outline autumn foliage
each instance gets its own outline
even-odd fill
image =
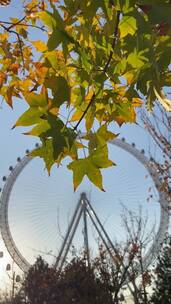
[[[120,126],[124,123],[136,123],[136,107],[140,107],[145,99],[148,108],[152,109],[156,98],[167,111],[171,110],[170,100],[165,95],[163,91],[164,87],[170,86],[171,76],[169,66],[170,62],[171,46],[170,28],[171,24],[171,5],[169,1],[149,1],[145,5],[144,1],[112,0],[104,0],[94,1],[80,0],[51,1],[32,0],[21,3],[23,14],[20,19],[13,17],[8,20],[0,20],[0,94],[10,107],[13,107],[13,101],[17,98],[22,100],[27,104],[28,108],[13,126],[31,127],[27,134],[33,136],[37,136],[41,142],[41,147],[32,152],[30,156],[38,156],[44,159],[48,172],[54,164],[59,165],[65,157],[70,157],[68,168],[73,171],[74,183],[74,190],[78,187],[85,175],[98,187],[103,190],[101,169],[112,166],[113,162],[108,159],[108,141],[116,137],[113,131],[114,122]],[[9,1],[0,1],[1,5],[9,4]],[[38,31],[36,35],[40,39],[35,39],[34,31]],[[79,136],[79,130],[85,135]],[[84,152],[78,154],[78,149]]]

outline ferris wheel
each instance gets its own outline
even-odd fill
[[[31,264],[25,254],[24,250],[20,250],[17,242],[15,233],[13,233],[13,222],[11,222],[10,217],[13,218],[10,214],[10,208],[13,208],[13,213],[17,214],[21,210],[16,210],[17,206],[14,205],[19,198],[17,195],[13,201],[12,197],[16,187],[17,181],[21,178],[22,180],[26,169],[35,160],[28,156],[29,151],[27,149],[25,157],[17,159],[17,164],[15,167],[9,166],[10,173],[7,177],[3,176],[4,185],[1,192],[0,203],[0,228],[2,237],[6,247],[10,255],[16,264],[25,272],[27,272]],[[111,147],[117,147],[118,151],[123,151],[127,154],[144,168],[150,177],[157,193],[159,205],[159,221],[155,237],[150,246],[146,254],[143,258],[144,268],[148,267],[157,253],[168,229],[169,223],[168,201],[164,193],[158,190],[160,185],[160,177],[151,165],[151,161],[145,154],[144,150],[139,151],[135,146],[135,144],[129,144],[123,139],[115,139],[109,143]],[[81,200],[80,197],[80,193],[74,198],[78,201],[86,201],[92,214],[96,216],[94,209],[91,209],[90,198],[89,201],[85,195],[86,189],[81,191]],[[49,238],[48,229],[52,222],[48,220],[45,225],[43,234]],[[26,194],[19,184],[17,192],[22,193],[22,207],[25,203],[24,198]],[[48,203],[51,199],[51,187],[44,189],[48,196]],[[57,265],[61,254],[59,250],[55,255],[56,256],[55,265]],[[52,187],[53,189],[58,188],[59,193],[61,186],[56,186],[59,181],[53,183]],[[50,204],[50,202],[44,213],[47,220],[49,217],[48,212]],[[30,197],[27,201],[28,201],[29,208],[33,208]],[[28,194],[32,197],[33,186],[32,184]],[[61,240],[60,248],[63,248],[65,244],[65,240]],[[27,226],[25,232],[23,230],[20,225],[18,230],[22,231],[23,235],[27,232]],[[37,199],[34,203],[34,208],[37,206],[40,199]],[[21,214],[20,221],[24,226],[23,214]],[[43,204],[37,207],[38,211],[45,207]],[[42,190],[45,186],[40,183],[42,188],[40,191],[43,197]],[[66,200],[60,196],[57,201]],[[31,238],[25,237],[27,244]],[[34,179],[34,172],[30,177]],[[67,187],[63,193],[68,192]],[[129,194],[127,191],[126,195],[127,199]],[[37,192],[38,187],[34,186]],[[103,201],[106,194],[103,194]],[[103,204],[104,210],[107,207]],[[51,212],[55,213],[54,208]],[[93,199],[96,200],[96,194]],[[105,213],[103,209],[101,213]],[[40,216],[37,213],[37,218]],[[34,235],[30,236],[34,238]],[[113,232],[111,232],[112,237]]]

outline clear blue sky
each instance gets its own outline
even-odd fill
[[[22,173],[19,177],[12,192],[9,209],[9,221],[12,234],[19,249],[31,263],[40,250],[46,252],[51,250],[55,254],[61,243],[60,229],[63,236],[69,221],[81,191],[86,191],[96,211],[109,234],[112,240],[125,238],[120,217],[122,203],[132,210],[138,210],[138,206],[141,204],[144,210],[144,214],[148,213],[150,218],[148,229],[156,221],[158,224],[159,216],[159,205],[156,201],[156,197],[151,203],[147,203],[148,189],[151,185],[151,180],[145,177],[147,173],[145,169],[131,156],[117,148],[110,147],[111,158],[117,163],[117,167],[110,169],[104,170],[104,181],[106,193],[103,193],[92,186],[85,180],[75,195],[73,191],[71,173],[65,167],[59,169],[53,168],[51,178],[47,177],[42,161],[38,159],[33,160],[30,164]],[[31,149],[35,146],[36,139],[22,134],[24,130],[21,128],[11,129],[19,115],[24,112],[26,107],[22,100],[16,100],[14,104],[14,110],[11,110],[6,104],[2,103],[0,110],[0,141],[1,145],[0,154],[0,176],[9,175],[8,169],[10,165],[15,165],[18,156],[22,157],[25,153],[25,149]],[[151,144],[149,137],[141,127],[134,125],[127,125],[120,128],[116,126],[115,132],[120,133],[120,137],[125,137],[128,142],[135,142],[138,148],[148,150]],[[6,15],[14,15],[18,13],[18,1],[12,1],[12,6],[10,9],[4,8],[0,8],[0,18],[6,19]],[[92,247],[96,247],[94,239],[94,231],[90,224],[89,230]],[[82,235],[81,228],[76,240],[77,245],[82,245]],[[2,178],[0,184],[3,185]]]

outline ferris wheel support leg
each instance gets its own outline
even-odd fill
[[[68,235],[69,241],[67,244],[67,246],[63,256],[61,260],[61,262],[58,268],[59,272],[61,271],[65,261],[67,255],[69,250],[74,236],[77,228],[80,221],[80,219],[82,215],[83,211],[82,207],[78,209],[80,209],[80,210],[79,214],[73,229],[72,233],[70,237]]]
[[[87,212],[86,203],[87,202],[83,201],[82,210],[83,208],[83,213],[84,229],[84,242],[85,254],[87,259],[88,267],[90,267],[90,256],[89,249],[88,234],[87,219]]]
[[[74,224],[74,222],[76,218],[80,208],[81,204],[80,205],[81,200],[79,200],[76,207],[72,218],[67,230],[65,237],[60,250],[58,256],[54,265],[55,268],[57,268],[62,255],[66,245],[67,245],[67,242],[69,238],[69,236],[71,232],[72,228]]]
[[[110,246],[116,254],[117,252],[113,244],[105,230],[98,217],[92,206],[87,198],[86,197],[86,202],[88,206],[92,212],[97,222],[101,229],[107,240],[110,245]],[[88,208],[87,209],[88,211]]]
[[[106,248],[108,252],[111,257],[112,259],[113,257],[113,256],[110,250],[110,248],[107,243],[101,232],[96,223],[89,209],[87,207],[87,212],[91,220],[99,235]]]

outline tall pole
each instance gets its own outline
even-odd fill
[[[14,301],[15,289],[15,270],[12,275],[12,296],[11,294],[12,303]]]
[[[83,218],[83,225],[84,241],[84,246],[85,254],[87,259],[88,267],[90,267],[90,254],[89,249],[88,234],[87,219],[87,208],[86,201],[83,196],[82,202]]]

